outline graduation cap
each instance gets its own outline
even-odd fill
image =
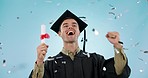
[[[87,24],[78,17],[68,10],[66,10],[57,20],[51,27],[51,29],[57,33],[58,33],[58,32],[60,29],[60,27],[63,21],[68,18],[71,18],[77,21],[77,24],[78,22],[80,32],[82,32],[87,26]]]
[[[66,10],[57,20],[51,27],[50,30],[51,28],[54,32],[58,33],[60,29],[60,27],[63,21],[67,19],[67,18],[71,18],[75,20],[76,22],[77,20],[77,24],[78,22],[80,32],[82,32],[87,26],[87,24],[78,17],[68,10]],[[85,52],[85,47],[86,35],[86,31],[84,31],[84,44],[83,49]]]

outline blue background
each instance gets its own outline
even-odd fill
[[[0,0],[0,78],[28,78],[29,75],[34,66],[34,62],[36,61],[36,48],[40,43],[40,26],[45,23],[46,27],[46,31],[50,34],[50,39],[46,40],[46,42],[49,46],[48,52],[46,57],[55,55],[61,51],[63,45],[62,40],[57,34],[50,29],[51,26],[55,21],[64,11],[68,9],[81,18],[83,16],[87,18],[85,19],[82,18],[88,25],[87,29],[87,38],[86,51],[91,52],[96,52],[102,55],[107,59],[114,56],[113,47],[108,41],[105,37],[106,33],[110,31],[118,31],[120,34],[121,41],[125,42],[124,43],[125,52],[128,58],[129,65],[132,71],[130,77],[131,78],[147,78],[148,76],[147,71],[148,73],[148,53],[144,53],[144,51],[148,51],[148,34],[147,36],[148,30],[148,0]],[[84,44],[80,41],[83,37],[83,31],[79,38],[79,43],[81,49]],[[99,34],[96,36],[92,30],[93,29],[97,30]],[[2,60],[6,60],[5,64]]]

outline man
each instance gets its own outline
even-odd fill
[[[86,51],[80,49],[78,43],[78,38],[80,34],[85,28],[88,25],[80,19],[68,10],[66,10],[59,19],[55,22],[51,28],[54,31],[62,38],[63,42],[63,48],[61,52],[55,56],[53,57],[49,57],[45,62],[43,61],[45,57],[47,50],[48,46],[45,44],[44,43],[38,46],[37,49],[37,61],[35,62],[35,66],[30,75],[29,78],[128,78],[130,74],[130,70],[131,71],[127,63],[127,59],[126,56],[123,51],[123,47],[119,42],[119,33],[117,32],[108,32],[106,36],[106,37],[112,45],[113,43],[115,54],[114,58],[113,58],[106,60],[105,60],[103,56],[100,55],[95,53],[91,53],[85,52]]]

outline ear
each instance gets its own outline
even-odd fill
[[[58,34],[61,38],[61,31],[58,31]]]

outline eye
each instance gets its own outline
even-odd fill
[[[64,28],[68,27],[68,25],[63,25]]]
[[[74,24],[71,26],[76,27],[77,27],[77,24]]]

